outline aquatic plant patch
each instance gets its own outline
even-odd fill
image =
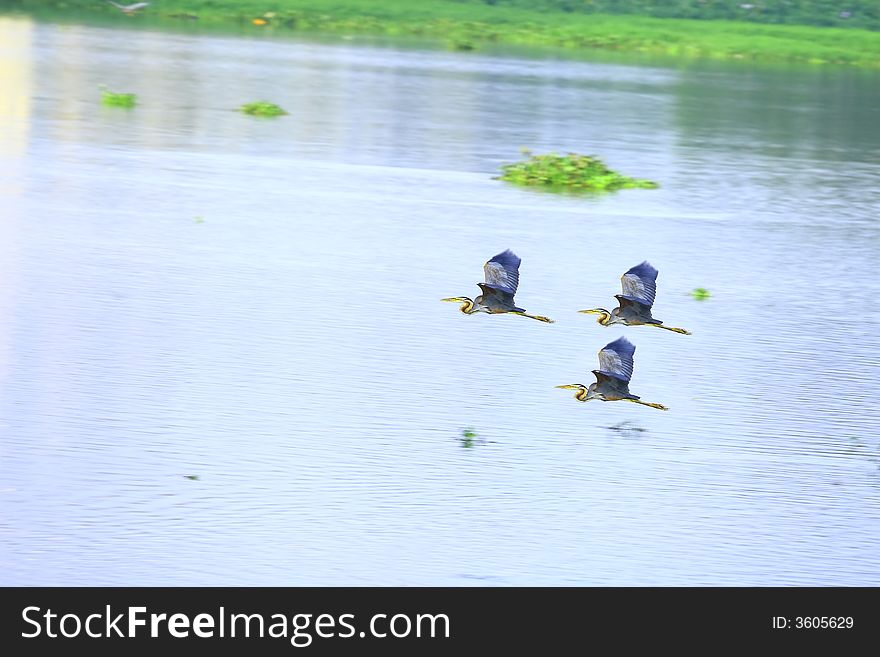
[[[133,108],[137,102],[137,98],[136,94],[130,93],[117,93],[104,89],[102,92],[101,101],[103,105],[107,106],[127,108]]]
[[[503,166],[500,179],[520,185],[598,191],[609,191],[625,188],[656,188],[660,185],[653,181],[628,177],[607,167],[597,156],[573,154],[559,155],[554,153],[535,155],[525,151],[528,158],[524,161]]]
[[[239,109],[244,113],[250,115],[268,117],[286,115],[289,113],[276,104],[266,101],[256,101],[242,105]]]

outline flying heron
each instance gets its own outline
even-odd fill
[[[115,7],[124,13],[128,15],[132,15],[138,11],[148,6],[150,2],[140,2],[127,5],[122,5],[112,1],[113,0],[107,0],[107,2]]]
[[[467,297],[455,297],[442,299],[442,301],[461,303],[460,309],[463,314],[472,314],[482,312],[493,314],[507,313],[520,315],[548,323],[553,323],[552,319],[545,317],[526,313],[524,309],[517,307],[514,302],[514,298],[519,282],[519,266],[522,260],[509,249],[495,256],[484,265],[485,283],[477,283],[483,293],[472,300]]]
[[[579,401],[584,402],[594,399],[605,401],[626,401],[640,404],[663,410],[669,410],[666,406],[660,404],[644,402],[637,396],[630,393],[628,385],[633,373],[633,355],[636,347],[624,337],[620,338],[608,344],[598,352],[599,369],[592,371],[597,380],[588,387],[582,384],[572,384],[556,386],[557,388],[578,390],[574,396]]]
[[[691,333],[685,329],[666,326],[659,320],[652,317],[651,310],[656,294],[656,282],[658,271],[646,261],[631,268],[621,277],[622,289],[622,294],[615,295],[620,306],[611,311],[601,308],[577,311],[583,313],[599,315],[597,322],[604,326],[619,324],[630,326],[643,325],[653,326],[682,334],[690,335]]]

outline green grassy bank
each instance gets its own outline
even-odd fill
[[[599,49],[706,58],[880,67],[880,31],[792,25],[772,25],[734,21],[666,19],[628,15],[608,15],[533,11],[510,6],[458,2],[445,0],[155,0],[136,16],[126,16],[108,3],[97,0],[0,0],[1,11],[38,12],[50,8],[83,15],[118,14],[120,21],[149,20],[197,20],[203,24],[225,24],[263,22],[258,29],[419,36],[445,40],[452,49],[473,50],[489,42],[588,49]]]

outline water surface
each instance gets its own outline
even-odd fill
[[[858,70],[691,63],[676,66],[589,61],[568,56],[446,52],[385,41],[244,38],[0,19],[0,584],[40,585],[880,585],[880,432],[876,258],[880,244],[880,75]],[[522,190],[493,179],[502,164],[519,159],[521,149],[597,154],[625,174],[658,180],[662,187],[593,198]],[[518,304],[558,320],[552,326],[516,316],[464,316],[440,297],[477,294],[484,260],[508,247],[523,257]],[[655,316],[694,332],[688,337],[644,327],[604,328],[577,309],[613,304],[622,272],[646,258],[660,270]],[[637,345],[632,392],[670,407],[669,412],[623,403],[579,403],[554,385],[591,381],[598,348],[622,335]],[[259,98],[281,104],[291,115],[271,121],[244,116],[234,108]],[[101,107],[99,85],[139,95],[135,110]],[[468,449],[459,440],[468,426],[479,435]],[[697,286],[711,290],[704,303],[688,295]]]

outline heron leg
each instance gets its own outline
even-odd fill
[[[543,316],[533,315],[524,312],[516,311],[511,311],[512,314],[520,315],[522,316],[531,318],[542,322],[549,323],[554,323],[554,320]]]
[[[666,326],[662,324],[650,324],[653,326],[667,330],[675,332],[680,334],[691,335],[691,332],[682,328],[678,328],[674,327]]]
[[[626,401],[639,404],[644,405],[661,410],[669,410],[668,407],[661,404],[645,402],[638,399],[626,398],[623,400]]]

